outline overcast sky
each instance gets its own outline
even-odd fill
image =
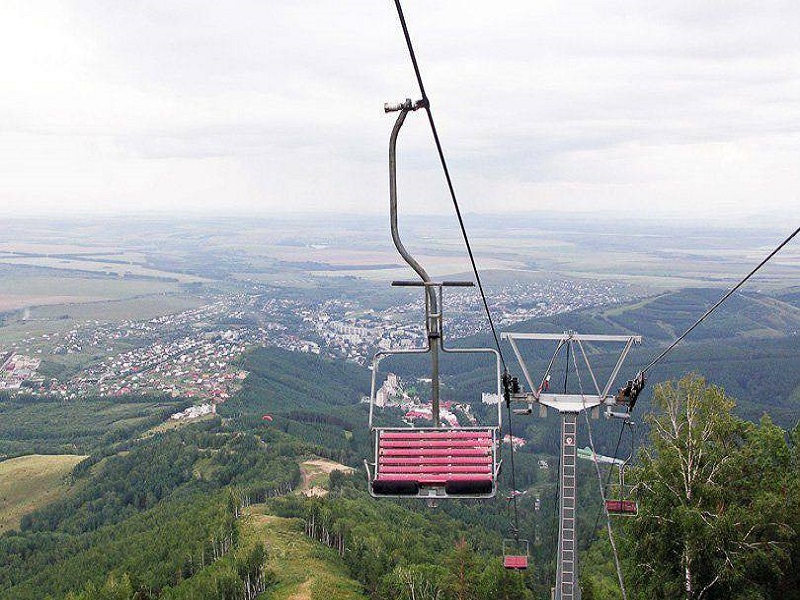
[[[360,0],[219,2],[156,0],[146,2],[3,0],[0,8],[0,207],[28,212],[91,211],[228,211],[235,213],[320,210],[385,212],[387,203],[387,143],[394,116],[382,114],[383,102],[419,97],[392,0]],[[600,211],[727,219],[762,213],[794,223],[800,220],[800,2],[673,1],[589,2],[404,0],[404,8],[464,212],[523,210]],[[451,210],[423,113],[409,116],[400,144],[400,200],[403,211],[445,213]]]

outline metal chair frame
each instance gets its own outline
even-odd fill
[[[501,360],[498,350],[490,348],[450,348],[446,346],[443,328],[443,287],[464,286],[464,282],[395,282],[395,285],[422,285],[425,289],[425,309],[426,323],[430,330],[439,332],[438,347],[444,354],[492,354],[495,359],[495,393],[498,397],[496,425],[451,428],[435,427],[375,427],[374,422],[375,402],[378,388],[377,379],[380,362],[389,356],[426,354],[432,351],[429,337],[426,346],[421,347],[378,351],[373,355],[369,416],[369,426],[373,435],[374,455],[373,462],[364,461],[369,483],[369,492],[374,497],[389,497],[400,498],[417,497],[422,499],[491,498],[497,494],[497,480],[501,464],[498,456],[500,429],[502,425],[501,378]],[[473,494],[448,494],[442,485],[421,485],[418,494],[406,494],[374,493],[373,484],[379,474],[380,432],[409,432],[414,431],[485,431],[491,433],[492,444],[491,453],[491,470],[492,488],[489,493]]]

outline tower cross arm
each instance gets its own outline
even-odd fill
[[[568,331],[559,334],[547,333],[503,332],[501,335],[502,339],[513,340],[560,340],[566,341],[570,340],[592,342],[617,342],[624,343],[630,341],[635,344],[642,343],[642,336],[638,335],[621,335],[583,334]]]

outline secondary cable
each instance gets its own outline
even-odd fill
[[[592,455],[598,481],[601,501],[604,513],[606,514],[606,521],[609,538],[612,549],[617,576],[623,600],[627,600],[627,592],[625,586],[620,562],[611,524],[611,520],[606,508],[605,497],[605,490],[603,484],[603,480],[593,439],[593,435],[586,405],[586,401],[576,358],[573,352],[573,362],[576,376],[583,404],[583,413],[586,423]]]
[[[515,543],[519,545],[519,523],[515,466],[514,457],[514,442],[512,418],[512,412],[510,401],[510,393],[511,379],[509,374],[506,371],[503,376],[504,394],[504,399],[506,404],[510,447],[511,477],[511,501],[513,508],[514,521],[513,522],[513,532]],[[502,448],[503,441],[501,438],[500,443]]]
[[[623,435],[625,423],[621,423],[620,432],[615,448],[614,452],[612,456],[616,459]],[[600,518],[604,511],[604,505],[602,505],[598,511],[594,525],[592,529],[593,535],[597,530]],[[609,469],[605,484],[605,488],[608,488],[613,472],[614,465],[612,464]]]
[[[644,368],[640,371],[643,375],[659,362],[692,331],[710,315],[745,283],[800,232],[800,227],[799,227],[792,233],[742,279],[733,287],[728,291],[692,325]]]

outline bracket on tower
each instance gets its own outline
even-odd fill
[[[561,334],[502,332],[502,339],[508,340],[519,363],[530,391],[514,395],[515,400],[528,402],[527,414],[531,412],[535,403],[556,409],[561,412],[576,412],[601,405],[613,406],[618,404],[616,396],[610,395],[610,391],[624,361],[633,345],[641,343],[641,335],[585,335],[572,331],[566,331]],[[590,375],[596,394],[561,394],[553,393],[546,389],[545,382],[560,351],[573,343],[577,346],[580,356]],[[544,341],[557,341],[558,345],[541,380],[538,385],[532,377],[518,346],[518,342],[523,340]],[[620,343],[624,345],[612,372],[602,388],[600,386],[585,349],[584,343]]]

